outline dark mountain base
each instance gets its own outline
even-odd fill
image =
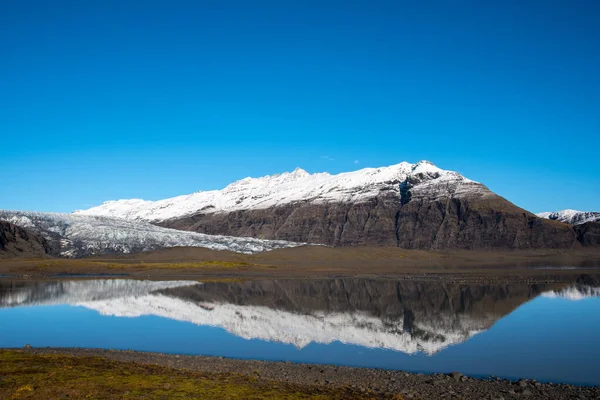
[[[582,243],[585,246],[596,246],[600,245],[600,222],[588,222],[583,224],[574,226],[574,229],[577,235],[578,241]]]
[[[4,221],[0,221],[0,258],[20,257],[25,258],[46,256],[50,250],[49,244],[42,236],[10,223]]]
[[[199,214],[181,219],[165,221],[159,225],[171,228],[211,234],[240,236],[287,240],[336,246],[396,246],[406,249],[444,250],[449,249],[476,250],[523,249],[557,249],[574,248],[582,246],[573,228],[566,224],[539,218],[498,196],[490,195],[432,200],[427,198],[413,199],[403,204],[394,196],[380,196],[359,204],[347,203],[327,203],[321,204],[303,203],[262,210],[248,210],[217,214]],[[589,245],[592,241],[586,240],[584,244]]]

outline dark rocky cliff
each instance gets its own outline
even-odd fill
[[[573,226],[579,241],[585,246],[591,246],[600,245],[600,222],[589,222],[582,224]]]
[[[48,243],[42,236],[8,222],[0,221],[0,258],[19,257],[38,257],[47,255],[50,250]]]
[[[429,196],[407,190],[402,197],[394,193],[385,193],[361,203],[320,203],[302,202],[274,208],[237,211],[229,213],[201,213],[179,219],[164,221],[160,225],[171,228],[196,231],[201,233],[278,239],[338,246],[374,245],[395,246],[410,249],[520,249],[547,248],[571,248],[580,246],[575,231],[566,224],[539,218],[485,189],[482,193],[452,194],[445,196]]]

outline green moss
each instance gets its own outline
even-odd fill
[[[97,357],[77,357],[62,355],[38,355],[14,350],[1,350],[0,355],[0,399],[57,399],[61,398],[78,399],[270,399],[345,399],[360,398],[358,394],[341,389],[296,386],[290,384],[256,380],[244,376],[231,374],[210,374],[135,363],[112,361]]]

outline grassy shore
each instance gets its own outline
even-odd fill
[[[63,274],[124,274],[132,277],[161,279],[181,277],[203,279],[218,278],[310,277],[371,275],[386,276],[413,275],[469,275],[483,277],[493,275],[540,275],[549,271],[530,267],[569,267],[580,268],[582,273],[591,269],[600,270],[600,248],[570,250],[502,251],[456,251],[452,252],[409,250],[386,247],[331,248],[322,246],[308,246],[278,250],[251,255],[197,248],[174,248],[132,255],[107,256],[78,259],[47,258],[41,259],[10,259],[0,260],[0,275],[41,277]]]
[[[115,361],[99,357],[77,357],[60,354],[34,354],[11,350],[1,350],[0,355],[0,399],[7,399],[148,399],[340,399],[365,398],[351,390],[319,388],[267,381],[260,381],[255,378],[234,374],[222,374],[180,370],[154,365]]]
[[[446,399],[479,400],[525,398],[533,400],[596,399],[600,397],[600,388],[562,384],[540,383],[533,380],[478,379],[457,373],[428,375],[368,368],[356,368],[331,365],[303,364],[249,360],[238,360],[225,358],[97,349],[78,349],[29,348],[21,350],[0,349],[0,399],[7,399],[221,399],[378,399],[382,400],[421,399]]]

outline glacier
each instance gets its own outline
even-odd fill
[[[0,210],[0,219],[39,233],[47,239],[55,255],[72,258],[95,255],[121,253],[136,253],[180,246],[201,247],[216,250],[226,250],[241,253],[249,254],[283,248],[302,246],[306,244],[279,240],[266,240],[253,238],[210,235],[164,228],[141,221],[133,221],[105,216],[96,216]]]

